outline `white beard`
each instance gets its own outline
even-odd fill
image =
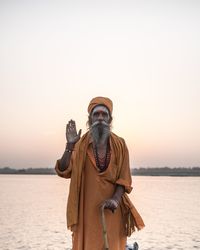
[[[110,134],[110,125],[107,123],[103,121],[104,122],[100,122],[98,121],[94,123],[90,126],[89,131],[90,129],[90,133],[95,144],[96,145],[102,145],[106,143],[108,138]]]

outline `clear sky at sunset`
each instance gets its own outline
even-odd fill
[[[57,0],[53,1],[35,0],[18,1],[0,0],[0,88],[0,167],[9,166],[15,168],[42,167],[54,167],[56,159],[62,156],[65,146],[65,125],[71,118],[76,121],[78,129],[82,127],[82,133],[86,132],[87,108],[89,101],[96,96],[106,96],[112,99],[114,105],[113,118],[113,131],[125,139],[129,148],[131,167],[177,167],[200,166],[200,1],[196,0],[168,1],[142,1],[127,0],[119,1],[87,1]]]

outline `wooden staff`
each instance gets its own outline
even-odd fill
[[[108,241],[107,232],[105,218],[104,210],[104,206],[102,206],[101,209],[101,216],[102,224],[103,232],[103,236],[104,242],[105,250],[109,250]]]

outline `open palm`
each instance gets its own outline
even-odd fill
[[[75,121],[71,120],[67,123],[66,128],[66,139],[68,143],[72,143],[74,144],[80,139],[81,133],[81,128],[78,133],[77,135],[76,125]]]

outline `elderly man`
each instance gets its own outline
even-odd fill
[[[66,129],[66,136],[67,142],[65,151],[61,159],[57,160],[55,170],[60,177],[67,178],[71,178],[67,209],[67,227],[73,231],[72,238],[73,250],[100,250],[104,249],[104,244],[100,212],[100,207],[105,207],[105,218],[107,227],[109,250],[125,250],[126,239],[136,228],[139,230],[145,226],[139,214],[129,199],[126,193],[130,193],[132,189],[131,184],[131,177],[129,163],[129,155],[127,147],[124,140],[111,132],[112,113],[113,107],[112,101],[108,98],[104,97],[95,97],[90,102],[88,108],[89,117],[88,119],[89,131],[81,137],[81,130],[77,133],[75,121],[71,120],[68,123]]]

